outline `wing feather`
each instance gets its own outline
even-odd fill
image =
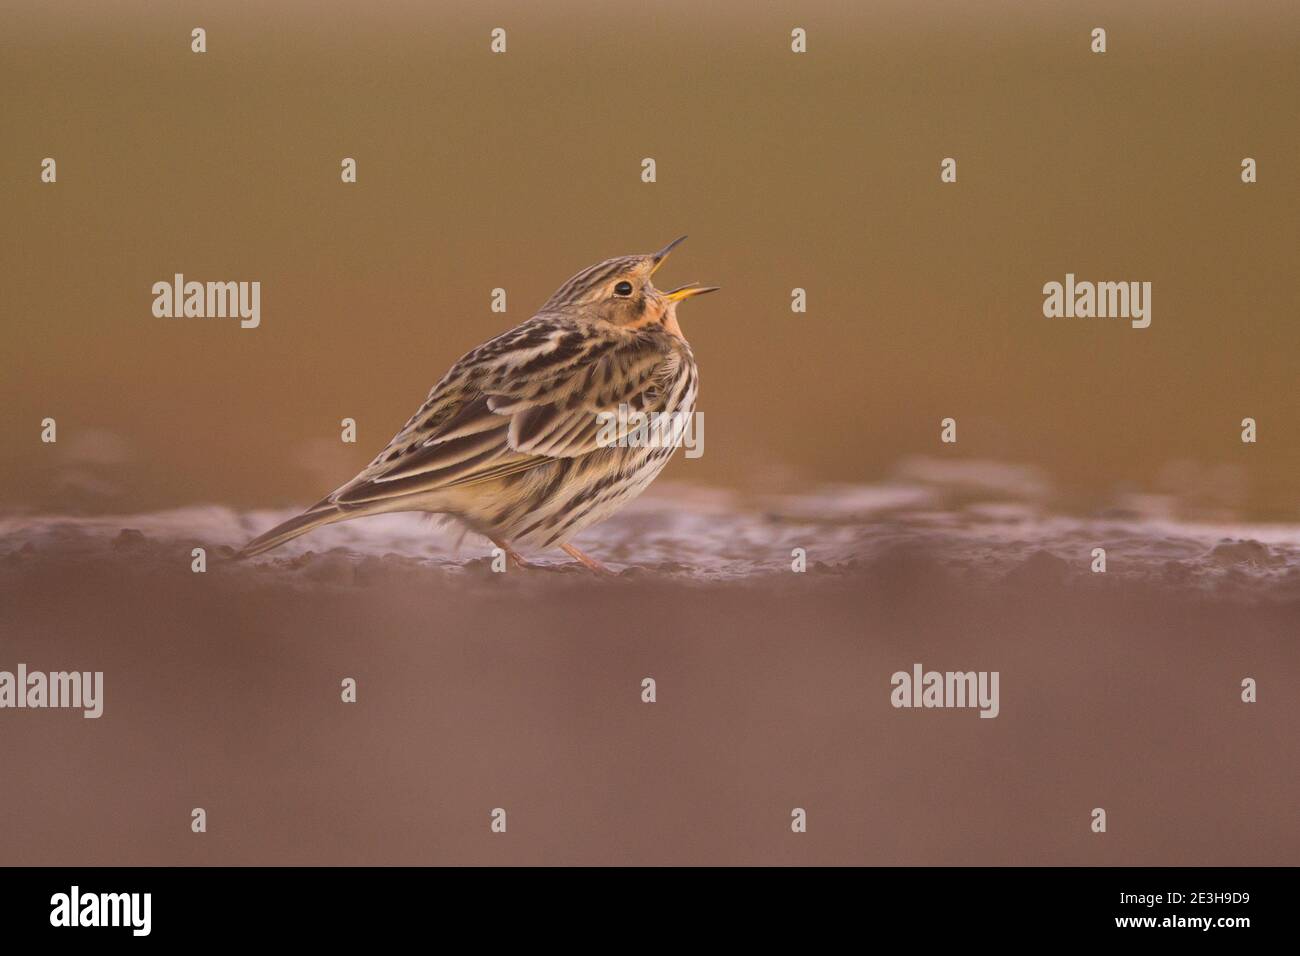
[[[368,467],[327,499],[344,508],[490,481],[533,469],[559,458],[577,458],[598,450],[602,411],[616,414],[620,405],[647,412],[658,410],[662,382],[678,368],[682,347],[674,337],[657,330],[596,334],[570,320],[540,315],[463,357],[431,391],[425,403]]]

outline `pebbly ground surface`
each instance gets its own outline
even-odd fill
[[[1070,580],[1079,588],[1103,587],[1124,581],[1249,600],[1300,601],[1300,525],[1260,525],[1185,521],[1121,511],[1088,517],[1054,514],[1034,502],[975,499],[916,485],[831,487],[805,495],[756,496],[699,488],[668,488],[636,502],[618,517],[585,533],[577,544],[627,579],[652,574],[682,583],[741,585],[791,575],[797,548],[806,555],[806,566],[821,577],[851,577],[866,566],[924,559],[955,580],[989,585],[1010,579]],[[491,567],[491,543],[423,515],[407,514],[363,518],[319,529],[251,562],[226,562],[241,544],[296,512],[292,509],[239,512],[222,506],[196,506],[147,514],[86,517],[36,515],[0,517],[0,569],[16,570],[40,564],[100,560],[109,556],[151,572],[175,565],[189,572],[193,547],[205,548],[215,571],[238,577],[277,575],[320,583],[369,586],[392,574],[441,574],[454,581],[478,581]],[[561,551],[530,556],[543,575],[582,573]],[[1106,550],[1106,573],[1093,572],[1095,548]]]

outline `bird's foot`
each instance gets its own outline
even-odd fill
[[[492,537],[493,544],[502,550],[512,565],[519,569],[528,569],[535,566],[524,558],[520,554],[507,544]]]
[[[594,573],[606,576],[616,576],[616,574],[598,561],[585,554],[574,546],[570,544],[565,544],[560,547],[569,555]]]

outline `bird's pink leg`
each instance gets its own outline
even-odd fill
[[[599,574],[610,576],[614,576],[614,572],[606,567],[598,561],[588,556],[571,544],[564,544],[560,546],[566,553],[592,571]]]
[[[531,563],[524,559],[520,554],[507,544],[494,538],[490,538],[493,544],[502,550],[508,558],[517,568],[523,569],[532,568]]]

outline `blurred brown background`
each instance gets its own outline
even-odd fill
[[[673,478],[731,484],[880,479],[901,456],[920,452],[1030,462],[1046,467],[1081,508],[1217,467],[1242,515],[1295,520],[1300,422],[1296,399],[1299,175],[1300,8],[1291,2],[1213,3],[428,4],[7,2],[0,42],[4,148],[0,153],[0,276],[6,368],[0,432],[0,498],[8,507],[111,512],[209,500],[242,507],[302,504],[346,479],[387,440],[455,357],[530,313],[566,276],[601,257],[653,249],[682,232],[692,237],[665,271],[667,281],[716,281],[725,293],[682,310],[702,368],[707,454],[671,465]],[[153,318],[151,284],[178,271],[195,280],[261,280],[262,328],[242,331],[234,321]],[[1152,281],[1153,324],[1042,318],[1042,285],[1070,271],[1082,279]],[[1260,422],[1260,444],[1242,446],[1238,422],[1249,414]],[[939,419],[959,419],[959,446],[938,445]],[[42,417],[59,420],[60,447],[39,444]],[[360,422],[357,446],[337,441],[343,416]],[[508,54],[489,54],[489,30],[508,29]],[[808,288],[808,315],[788,311],[793,286]],[[494,286],[509,290],[509,314],[488,311]],[[1260,183],[1240,183],[1242,157],[1258,159]],[[939,161],[958,159],[958,184],[939,183]],[[791,27],[807,28],[809,53],[790,53]],[[1108,29],[1109,53],[1089,52],[1092,27]],[[358,159],[359,183],[339,182],[342,157]],[[58,184],[38,182],[43,157],[58,160]],[[658,183],[639,182],[643,156],[658,160]],[[208,53],[190,53],[192,27],[208,30]]]

